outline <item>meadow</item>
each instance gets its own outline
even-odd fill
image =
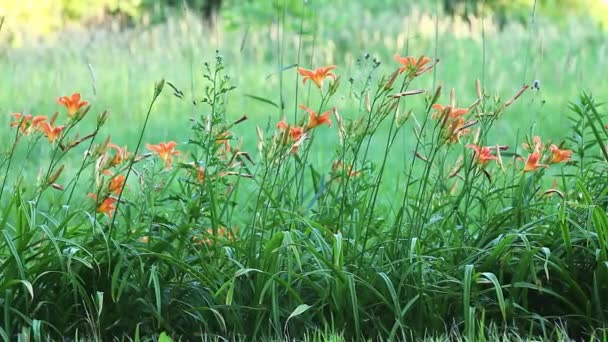
[[[87,340],[253,339],[318,340],[380,339],[385,340],[517,340],[608,339],[608,231],[606,163],[608,84],[602,71],[608,69],[608,35],[585,21],[557,25],[532,12],[527,27],[512,22],[501,31],[490,18],[473,18],[471,23],[422,11],[393,8],[363,8],[357,3],[340,3],[313,17],[297,17],[281,11],[270,13],[268,20],[249,24],[205,26],[187,12],[158,25],[125,29],[67,30],[51,41],[0,51],[0,130],[1,229],[0,244],[0,335],[6,340],[82,339]],[[65,126],[53,142],[42,126],[12,113],[46,115],[50,127]],[[87,103],[73,109],[59,98],[76,93]],[[312,75],[305,70],[334,65],[325,75]]]

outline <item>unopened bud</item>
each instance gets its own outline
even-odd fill
[[[165,81],[166,80],[162,79],[160,81],[155,84],[154,93],[154,98],[158,97],[161,93],[163,89]]]

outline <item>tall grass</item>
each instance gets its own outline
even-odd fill
[[[550,127],[537,117],[530,129],[511,137],[500,129],[522,116],[522,107],[534,108],[539,95],[519,81],[505,96],[494,96],[491,61],[483,84],[461,69],[456,92],[445,86],[430,87],[433,76],[442,81],[442,70],[452,70],[453,53],[438,62],[402,64],[391,62],[385,73],[378,57],[364,55],[347,68],[338,64],[336,79],[302,85],[302,73],[282,62],[262,86],[239,84],[249,96],[236,109],[230,105],[236,91],[232,69],[243,70],[253,65],[218,54],[204,65],[195,82],[179,78],[145,89],[150,105],[143,128],[137,115],[109,115],[98,106],[140,111],[131,89],[108,103],[85,95],[92,103],[69,115],[57,103],[46,112],[59,112],[52,124],[65,126],[55,142],[48,141],[38,124],[17,117],[6,152],[0,160],[2,178],[0,260],[1,336],[5,339],[43,339],[79,336],[99,340],[155,337],[163,331],[177,338],[194,339],[435,339],[491,340],[536,338],[550,340],[567,338],[606,339],[608,244],[606,204],[606,109],[593,95],[584,91],[568,105],[569,137],[546,137]],[[300,67],[318,67],[328,48],[317,41],[314,54],[303,45],[297,53]],[[285,35],[279,43],[285,61],[292,58]],[[134,59],[122,69],[146,70],[145,63]],[[414,43],[407,48],[415,59],[426,53]],[[89,72],[98,92],[104,90],[92,65]],[[37,179],[27,168],[34,158],[41,171]],[[262,119],[252,108],[268,108],[274,114]],[[266,87],[282,92],[280,97],[260,93]],[[436,38],[437,50],[456,46]],[[179,110],[191,119],[164,113]],[[162,129],[163,125],[179,125],[180,130]],[[19,111],[21,96],[11,103]],[[199,68],[190,49],[191,66]],[[155,121],[163,113],[170,118]]]

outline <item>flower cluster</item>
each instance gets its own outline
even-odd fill
[[[465,119],[465,115],[469,113],[469,108],[458,108],[455,104],[455,94],[453,89],[450,94],[450,101],[449,105],[433,104],[432,108],[436,110],[432,117],[439,120],[444,131],[444,137],[448,143],[458,143],[462,137],[471,132],[470,127],[476,124],[477,120],[469,120]]]
[[[327,111],[321,114],[317,112],[305,105],[302,104],[298,107],[308,114],[308,120],[298,125],[289,125],[285,119],[278,122],[276,127],[282,135],[280,140],[282,144],[291,144],[291,153],[297,154],[299,147],[308,136],[309,132],[318,127],[325,124],[329,127],[332,127],[331,112]],[[304,85],[310,79],[319,89],[323,89],[323,84],[326,78],[331,78],[335,81],[337,76],[331,72],[336,66],[329,66],[325,67],[319,67],[314,70],[310,70],[298,67],[297,72],[303,76]]]
[[[54,125],[58,115],[57,113],[49,119],[48,116],[42,115],[35,116],[31,114],[13,113],[12,115],[14,120],[10,125],[10,127],[17,127],[22,135],[29,135],[36,132],[40,132],[46,136],[50,143],[54,143],[60,140],[62,133],[65,131],[66,125]],[[82,118],[86,113],[88,108],[84,107],[90,104],[86,101],[81,101],[81,96],[79,93],[75,93],[70,96],[63,96],[57,99],[57,103],[61,104],[66,108],[69,119],[74,120]]]
[[[528,143],[522,144],[523,148],[529,151],[529,156],[525,159],[524,172],[534,171],[540,168],[544,168],[548,167],[552,164],[569,162],[573,154],[573,150],[560,149],[556,144],[551,144],[547,146],[542,144],[541,137],[539,136],[534,136],[532,140],[532,144]],[[544,154],[546,157],[542,158]]]

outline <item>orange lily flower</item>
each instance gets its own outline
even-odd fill
[[[50,143],[53,143],[61,134],[64,128],[64,126],[54,126],[56,127],[50,126],[52,125],[47,122],[43,121],[38,124],[40,129],[44,132],[48,139]]]
[[[197,179],[199,183],[202,183],[204,179],[204,176],[206,171],[204,167],[203,166],[199,166],[194,162],[190,162],[189,165],[191,165],[197,172]]]
[[[291,127],[283,120],[282,120],[277,123],[276,127],[282,132],[289,128],[289,135],[292,140],[295,141],[299,140],[304,134],[305,132],[303,127],[302,127],[297,126]]]
[[[177,143],[172,141],[165,143],[159,143],[158,145],[146,144],[146,147],[150,150],[158,154],[161,160],[163,160],[165,164],[165,168],[168,169],[170,168],[173,161],[173,157],[176,155],[181,155],[180,151],[174,149]]]
[[[414,71],[416,77],[417,76],[422,73],[430,69],[433,66],[423,69],[424,67],[431,59],[427,57],[423,56],[418,59],[414,57],[409,56],[403,57],[395,53],[394,58],[398,63],[404,65],[399,69],[399,73],[402,73],[406,71],[410,70]]]
[[[291,127],[287,124],[285,120],[282,120],[277,123],[276,127],[282,132],[289,129],[289,136],[291,140],[295,142],[292,146],[291,152],[296,155],[299,147],[303,141],[306,134],[306,130],[302,127],[297,126]]]
[[[30,114],[23,115],[22,113],[13,113],[12,115],[15,121],[10,124],[10,127],[14,127],[18,126],[20,131],[24,134],[27,135],[38,129],[40,124],[41,123],[47,120],[47,116],[34,116]]]
[[[282,131],[288,128],[289,126],[285,120],[282,120],[277,123],[276,128]]]
[[[336,79],[336,75],[330,71],[336,68],[336,66],[332,65],[325,67],[319,67],[314,70],[311,70],[299,67],[297,69],[298,73],[303,76],[303,83],[305,84],[309,79],[317,85],[317,87],[321,89],[324,81],[327,77],[331,77],[334,81]]]
[[[108,187],[109,192],[117,194],[120,194],[126,179],[124,175],[118,175],[110,179],[110,181]]]
[[[573,152],[572,150],[563,150],[559,149],[556,145],[552,144],[549,148],[552,153],[552,157],[551,158],[550,163],[553,163],[566,162],[570,160]]]
[[[526,161],[526,163],[524,167],[524,172],[528,172],[537,170],[540,167],[548,167],[548,165],[538,163],[541,160],[542,156],[540,152],[532,152],[528,157]]]
[[[129,154],[127,150],[127,147],[122,148],[115,144],[111,143],[110,143],[106,146],[110,149],[111,149],[115,150],[115,154],[110,163],[110,167],[116,166],[121,164],[129,158]]]
[[[304,135],[304,129],[301,127],[295,126],[297,127],[291,127],[289,131],[289,134],[292,140],[297,141]]]
[[[437,110],[437,111],[434,115],[433,113],[433,118],[443,117],[442,116],[443,113],[446,113],[447,117],[450,118],[456,118],[461,116],[467,114],[469,110],[466,108],[454,108],[451,106],[444,106],[440,104],[434,104],[433,103],[432,108]]]
[[[450,143],[455,143],[459,142],[461,137],[471,132],[471,129],[467,127],[470,127],[476,123],[474,120],[466,122],[463,117],[458,117],[450,120],[447,127],[446,134],[447,138]]]
[[[108,196],[100,203],[99,204],[97,210],[98,213],[106,214],[108,217],[112,217],[114,210],[115,212],[117,199],[113,197],[109,196]],[[97,200],[97,195],[93,193],[91,193],[87,195],[95,200]]]
[[[490,151],[490,147],[485,146],[483,147],[478,146],[473,144],[469,144],[465,146],[474,150],[474,157],[478,164],[484,165],[488,163],[489,161],[494,160],[498,160],[498,156],[492,155]]]
[[[530,150],[530,149],[534,152],[541,152],[542,147],[543,147],[542,143],[541,138],[540,136],[534,136],[533,139],[533,146],[531,146],[527,143],[523,143],[522,146],[526,149]]]
[[[67,108],[67,113],[70,118],[73,118],[79,112],[81,108],[89,104],[87,101],[81,101],[81,97],[80,93],[75,93],[70,96],[63,96],[57,99],[56,101]]]
[[[332,114],[328,111],[320,115],[315,112],[311,109],[304,105],[300,105],[299,107],[305,111],[310,115],[309,122],[307,126],[308,129],[312,129],[325,123],[327,123],[328,127],[331,127],[332,123],[330,116]]]

